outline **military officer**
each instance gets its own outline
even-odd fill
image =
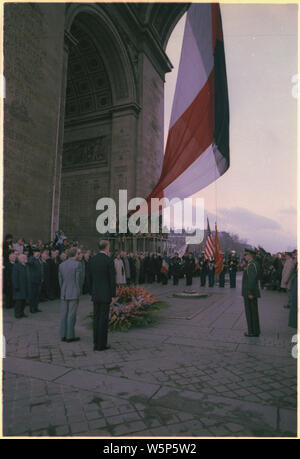
[[[225,277],[227,266],[223,253],[221,253],[223,258],[222,270],[219,275],[219,287],[225,288]]]
[[[199,268],[201,284],[201,287],[204,287],[206,283],[207,268],[207,264],[204,257],[204,253],[203,251],[199,260]]]
[[[207,265],[208,275],[209,287],[213,287],[214,286],[215,274],[215,262],[213,257],[212,257],[208,259]]]
[[[248,333],[245,333],[245,336],[250,337],[260,337],[260,327],[258,309],[258,299],[260,296],[258,281],[258,275],[257,268],[256,264],[254,260],[255,255],[255,251],[249,249],[245,249],[245,255],[246,267],[245,265],[242,281],[242,296],[244,297],[244,301],[246,317],[248,328]]]
[[[230,280],[230,288],[236,288],[236,276],[238,263],[238,259],[234,250],[233,251],[232,249],[231,254],[228,260],[228,268]]]
[[[173,285],[178,285],[179,280],[181,271],[181,260],[179,257],[177,251],[171,259],[170,266],[170,272],[173,277]]]
[[[192,285],[192,281],[195,268],[195,261],[193,257],[193,253],[192,255],[191,251],[185,259],[184,265],[184,269],[186,277],[186,284],[187,286],[191,286]]]

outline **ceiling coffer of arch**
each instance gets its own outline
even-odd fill
[[[93,43],[100,57],[107,74],[111,90],[112,105],[114,106],[119,104],[136,103],[137,99],[137,93],[132,69],[129,57],[126,49],[115,26],[100,7],[99,4],[71,4],[66,17],[66,31],[70,31],[73,36],[73,30],[74,26],[78,27],[87,34],[89,38]]]
[[[69,51],[66,99],[66,118],[102,111],[110,107],[112,103],[111,87],[107,73],[102,59],[97,48],[89,35],[79,24],[75,22],[72,27],[71,31],[72,35],[79,43],[75,46],[71,46]]]

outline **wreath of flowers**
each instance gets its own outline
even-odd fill
[[[110,307],[109,320],[109,325],[111,329],[124,328],[128,328],[141,317],[146,315],[151,305],[157,301],[157,300],[152,294],[142,287],[128,286],[117,288],[117,297]]]

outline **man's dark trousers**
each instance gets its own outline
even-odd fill
[[[29,298],[30,312],[33,313],[37,311],[39,302],[41,287],[41,283],[31,283],[30,286],[30,294]]]
[[[201,285],[203,287],[205,286],[206,282],[206,273],[203,269],[200,273]]]
[[[244,298],[244,301],[246,317],[248,328],[248,333],[251,335],[256,335],[256,336],[260,335],[260,327],[258,309],[258,302],[257,298],[250,299],[248,298]]]
[[[236,288],[236,272],[230,272],[230,288]]]
[[[208,277],[209,283],[209,287],[213,287],[214,285],[214,281],[215,273],[212,271],[213,272],[209,272]]]
[[[24,312],[26,305],[26,300],[24,299],[19,299],[15,300],[15,316],[16,318],[20,318],[24,317]]]
[[[219,275],[219,287],[224,287],[225,285],[225,273],[226,272],[222,271],[221,272]]]
[[[179,279],[178,275],[173,275],[173,285],[178,285],[179,281]]]
[[[94,337],[94,345],[95,349],[104,349],[107,345],[108,330],[109,316],[110,304],[108,303],[94,302],[94,315],[93,319]]]

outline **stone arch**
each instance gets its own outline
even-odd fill
[[[65,22],[66,50],[66,88],[64,126],[61,169],[59,226],[63,228],[68,237],[78,239],[87,245],[97,240],[96,223],[97,216],[96,203],[100,197],[113,196],[121,185],[126,189],[133,185],[134,168],[126,166],[126,157],[122,160],[124,144],[124,136],[129,144],[128,150],[133,160],[136,131],[134,114],[138,109],[135,79],[131,61],[120,33],[100,5],[79,5],[73,4],[67,9]]]
[[[121,37],[116,27],[102,7],[98,4],[71,4],[66,11],[65,29],[67,33],[71,33],[72,26],[75,20],[80,18],[80,22],[93,37],[97,47],[98,47],[111,80],[112,96],[113,106],[131,103],[137,103],[138,97],[132,67],[128,53]]]
[[[169,39],[175,27],[180,19],[187,10],[190,4],[178,3],[161,3],[157,4],[153,3],[155,4],[150,4],[144,13],[145,21],[149,23],[155,31],[160,40],[163,50],[165,50]]]

